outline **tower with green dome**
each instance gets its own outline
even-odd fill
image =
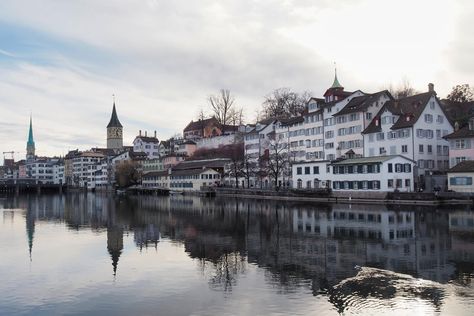
[[[26,160],[29,161],[33,161],[35,158],[35,144],[33,136],[32,119],[31,115],[30,117],[30,121],[28,138],[26,150]]]

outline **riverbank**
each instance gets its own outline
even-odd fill
[[[324,190],[305,191],[289,190],[280,191],[247,189],[225,188],[215,188],[216,196],[229,196],[256,199],[269,200],[294,201],[305,202],[328,203],[361,204],[412,205],[443,206],[441,205],[473,205],[474,201],[472,196],[454,193],[420,193],[388,192],[370,192],[366,191],[358,192],[332,192]]]

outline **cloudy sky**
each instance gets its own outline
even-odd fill
[[[124,127],[124,142],[130,144],[139,129],[157,132],[161,140],[181,131],[200,109],[207,109],[206,97],[222,88],[230,89],[236,97],[237,103],[245,109],[246,118],[252,122],[265,94],[278,87],[289,87],[297,91],[308,90],[315,96],[321,96],[333,80],[334,62],[337,62],[338,77],[347,90],[374,92],[391,84],[395,86],[406,77],[417,90],[425,91],[429,82],[433,82],[439,95],[444,97],[456,83],[472,83],[474,72],[474,1],[401,0],[395,1],[373,0],[280,0],[199,1],[179,0],[80,0],[70,1],[48,0],[1,0],[0,5],[0,152],[15,150],[17,159],[24,158],[29,115],[32,111],[37,151],[39,155],[62,155],[71,149],[105,145],[105,127],[109,120],[112,104],[112,94],[116,95],[118,113]]]

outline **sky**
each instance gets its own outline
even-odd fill
[[[29,118],[32,113],[37,155],[64,155],[70,150],[106,146],[106,126],[110,118],[114,94],[119,118],[124,126],[124,144],[130,145],[139,130],[156,131],[159,139],[166,139],[181,131],[202,110],[210,114],[207,98],[221,89],[229,89],[235,97],[237,106],[243,107],[247,122],[254,122],[265,96],[277,88],[288,87],[295,91],[309,91],[314,97],[321,97],[333,81],[335,61],[339,80],[346,90],[361,90],[369,93],[400,84],[406,78],[417,91],[426,91],[428,82],[433,82],[439,97],[445,97],[454,85],[466,83],[473,85],[474,65],[474,2],[467,0],[440,1],[434,0],[299,0],[190,1],[186,0],[81,0],[69,1],[47,0],[1,0],[0,5],[0,151],[15,151],[15,160],[25,157]]]

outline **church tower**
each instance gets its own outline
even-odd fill
[[[119,120],[116,111],[115,102],[114,100],[112,113],[110,121],[107,126],[107,149],[122,149],[123,147],[123,128]]]
[[[32,122],[32,118],[30,115],[30,121],[28,138],[26,150],[26,158],[27,162],[33,161],[35,157],[35,144],[33,136]]]

